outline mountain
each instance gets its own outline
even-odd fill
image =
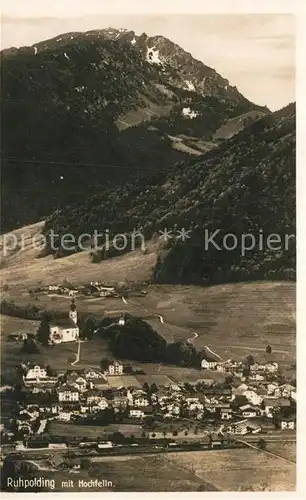
[[[162,36],[148,37],[145,33],[138,35],[128,30],[114,30],[110,28],[82,33],[67,33],[28,47],[6,49],[1,52],[2,96],[2,178],[3,190],[2,229],[7,230],[39,219],[46,216],[56,209],[110,189],[116,185],[158,172],[168,171],[176,164],[201,155],[241,130],[247,123],[252,122],[269,113],[268,109],[257,106],[245,98],[213,69],[198,61],[176,44]]]
[[[170,171],[127,184],[70,206],[53,214],[45,224],[45,235],[50,235],[51,229],[60,235],[71,233],[77,237],[84,233],[93,234],[95,229],[101,232],[110,231],[110,236],[120,233],[131,233],[134,228],[141,229],[147,240],[155,241],[165,227],[173,233],[167,243],[159,243],[157,263],[153,273],[154,280],[163,283],[213,283],[254,279],[294,279],[295,272],[295,104],[291,104],[281,110],[266,116],[248,126],[236,135],[206,153],[178,165]],[[250,246],[251,238],[255,239],[252,249],[243,251],[241,243],[245,234],[250,234],[246,246]],[[107,254],[92,254],[93,263],[102,258],[118,255],[113,249]],[[189,231],[187,239],[182,241],[177,230],[184,228]],[[207,244],[207,237],[217,231],[215,244]],[[280,240],[277,245],[267,244],[268,235]],[[227,234],[231,234],[229,243],[223,241]],[[236,237],[238,243],[235,248],[231,248]],[[66,255],[62,250],[57,256]],[[294,235],[287,240],[287,235]]]

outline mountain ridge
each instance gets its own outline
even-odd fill
[[[226,88],[227,80],[166,38],[141,35],[136,40],[134,32],[127,30],[102,30],[86,33],[68,33],[21,49],[7,49],[1,52],[2,78],[2,111],[4,126],[2,132],[2,160],[4,207],[2,214],[2,228],[8,230],[44,218],[57,208],[116,185],[149,174],[150,169],[168,170],[178,162],[185,161],[192,156],[198,156],[227,139],[229,129],[230,135],[242,129],[245,122],[238,119],[226,127],[228,120],[249,114],[249,120],[253,121],[268,113],[267,109],[252,104],[233,88]],[[157,59],[156,50],[164,58],[163,67],[147,57],[152,46]],[[82,171],[76,164],[109,165],[108,169],[89,168]],[[42,168],[45,162],[55,163],[50,172]],[[121,171],[111,169],[112,165],[122,165]],[[196,89],[185,88],[187,80]],[[212,79],[206,82],[203,92],[203,77]],[[44,201],[36,195],[45,192]],[[76,163],[75,167],[68,167],[67,163]],[[29,196],[37,201],[29,204]]]

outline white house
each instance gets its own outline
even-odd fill
[[[243,394],[247,399],[249,403],[250,403],[255,406],[257,406],[261,404],[263,400],[263,398],[254,391],[252,390],[246,390]]]
[[[72,413],[72,412],[65,411],[61,410],[58,414],[56,418],[59,420],[64,421],[70,421]]]
[[[214,361],[208,361],[205,359],[204,358],[201,362],[201,368],[204,369],[208,369],[212,370],[217,368],[218,362]]]
[[[245,405],[241,407],[240,406],[241,413],[242,411],[242,416],[245,418],[252,418],[256,417],[258,413],[256,409],[257,408],[255,408],[248,404],[249,405]]]
[[[111,296],[115,291],[115,289],[116,288],[112,287],[99,286],[98,289],[100,296],[105,297]]]
[[[294,390],[295,392],[295,387],[293,385],[289,384],[284,384],[279,387],[280,391],[280,396],[288,398],[291,397],[291,394]]]
[[[284,430],[295,430],[295,421],[292,419],[284,419],[282,420],[281,421],[281,429]]]
[[[254,364],[250,365],[250,371],[253,372],[264,372],[266,369],[266,365],[257,363],[255,362]]]
[[[130,409],[129,414],[130,417],[137,418],[143,418],[144,416],[144,412],[142,410],[136,409]]]
[[[115,362],[110,363],[107,370],[108,375],[122,375],[123,373],[123,365],[117,361],[113,361]]]
[[[230,420],[232,417],[232,410],[231,408],[225,409],[227,408],[223,408],[220,410],[220,414],[221,420]]]
[[[37,364],[35,364],[28,367],[25,377],[24,376],[25,381],[36,380],[40,379],[44,379],[48,378],[46,368]]]
[[[149,401],[146,397],[142,396],[139,396],[135,398],[133,402],[134,406],[139,407],[144,407],[149,406]]]
[[[266,370],[267,371],[273,373],[277,371],[278,369],[278,363],[274,362],[272,363],[268,363],[265,368]]]
[[[86,401],[88,405],[92,405],[99,406],[100,409],[104,409],[108,407],[109,406],[108,403],[107,399],[96,391],[89,391],[86,396]]]
[[[276,396],[279,394],[276,394],[277,390],[279,390],[279,385],[275,383],[269,383],[267,386],[267,394],[270,395],[276,395]]]
[[[226,428],[226,432],[230,433],[231,434],[238,434],[243,435],[248,433],[247,424],[247,420],[243,420],[238,422],[233,423],[229,426]]]
[[[58,400],[61,402],[75,402],[79,401],[79,391],[74,387],[67,384],[65,384],[58,388]]]
[[[50,324],[50,343],[56,343],[69,342],[76,341],[79,337],[79,329],[77,323],[77,311],[76,306],[73,300],[70,307],[69,316],[67,319],[51,321]]]
[[[75,387],[78,391],[82,392],[86,391],[87,387],[87,383],[86,379],[79,375],[75,372],[73,372],[67,375],[66,383],[70,386],[71,386]]]

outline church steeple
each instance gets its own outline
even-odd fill
[[[76,324],[77,324],[77,310],[76,306],[75,301],[76,300],[72,299],[70,307],[69,316],[70,319]]]

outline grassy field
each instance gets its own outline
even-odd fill
[[[283,457],[293,461],[296,461],[296,443],[294,442],[274,442],[276,443],[269,442],[267,446],[267,450],[277,454]]]
[[[56,421],[52,421],[50,424],[49,433],[53,435],[57,435],[69,437],[77,437],[79,438],[85,436],[90,439],[96,440],[99,436],[104,438],[111,433],[118,431],[123,433],[128,436],[128,435],[141,436],[142,432],[141,426],[137,424],[113,424],[106,426],[99,426],[77,425],[72,423],[68,423]]]
[[[122,281],[126,279],[135,280],[146,280],[151,276],[153,268],[156,262],[155,252],[144,255],[139,250],[126,255],[120,256],[115,259],[104,261],[99,264],[91,264],[89,251],[74,254],[66,258],[54,260],[52,256],[37,259],[40,250],[39,239],[44,223],[41,222],[13,231],[18,241],[18,246],[15,250],[4,252],[3,247],[0,252],[2,282],[14,288],[14,292],[18,294],[40,282],[46,284],[52,284],[58,282],[62,282],[65,277],[74,283],[82,283],[86,281],[97,280],[112,281],[110,280]],[[3,246],[5,237],[10,245],[9,235],[1,235],[0,240],[0,246]]]
[[[98,457],[93,459],[90,468],[86,474],[93,479],[105,479],[113,482],[113,491],[153,492],[162,491],[171,492],[188,491],[192,492],[217,491],[264,491],[268,492],[277,491],[295,491],[295,467],[280,460],[258,451],[248,449],[238,450],[228,450],[174,453],[157,455],[135,455],[119,457]]]
[[[209,480],[218,489],[222,491],[294,491],[296,486],[295,483],[295,466],[280,459],[272,457],[263,452],[249,449],[238,449],[236,450],[222,450],[206,452],[172,453],[168,455],[169,467],[179,464],[183,469],[192,470],[194,474],[204,480]]]
[[[149,491],[177,492],[184,491],[218,491],[214,486],[204,479],[197,476],[191,471],[186,468],[182,468],[179,463],[170,463],[167,455],[152,456],[148,455],[140,457],[131,457],[125,456],[123,461],[120,456],[113,459],[107,459],[94,465],[91,476],[100,478],[104,477],[113,481],[116,491]]]

